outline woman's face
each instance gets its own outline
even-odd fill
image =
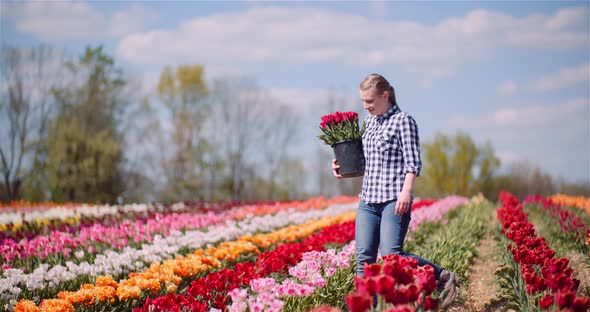
[[[388,92],[384,92],[383,94],[379,95],[374,87],[366,90],[360,90],[360,97],[364,107],[369,113],[371,115],[381,115],[388,111],[392,107],[388,100]]]

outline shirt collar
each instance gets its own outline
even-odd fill
[[[388,111],[381,115],[377,116],[376,120],[380,123],[382,122],[391,116],[399,112],[400,110],[399,108],[395,103]]]

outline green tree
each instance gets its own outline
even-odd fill
[[[67,87],[54,89],[54,96],[59,106],[60,113],[51,123],[47,140],[48,152],[48,183],[53,201],[94,202],[115,202],[119,194],[124,191],[121,177],[122,149],[122,137],[118,129],[118,119],[125,104],[121,95],[125,83],[121,70],[115,66],[114,59],[104,53],[101,46],[94,48],[88,47],[77,61],[66,63],[73,80]]]
[[[492,146],[488,143],[483,146],[477,146],[468,134],[460,132],[453,136],[438,133],[431,142],[423,143],[422,150],[423,169],[421,179],[417,179],[417,195],[423,197],[440,197],[452,194],[467,196],[480,192],[489,197],[494,190],[494,174],[500,165],[499,159],[495,156]]]

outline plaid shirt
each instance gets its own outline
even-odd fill
[[[419,142],[418,127],[414,119],[408,114],[400,110],[399,106],[395,105],[383,115],[377,116],[369,115],[366,119],[366,128],[362,138],[365,160],[365,171],[359,199],[367,203],[381,203],[397,199],[398,195],[402,190],[406,173],[412,172],[419,176],[421,170],[420,147]]]

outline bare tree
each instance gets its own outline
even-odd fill
[[[214,103],[213,108],[215,116],[212,128],[218,137],[216,141],[220,143],[221,153],[226,155],[226,162],[229,168],[229,179],[227,187],[231,194],[232,200],[237,201],[242,200],[245,184],[247,180],[249,163],[253,163],[255,156],[253,152],[257,151],[264,138],[261,134],[261,119],[266,113],[264,107],[264,100],[259,88],[252,80],[241,78],[224,78],[214,82]]]
[[[0,140],[0,170],[2,174],[6,200],[13,200],[20,197],[20,187],[32,169],[42,163],[43,148],[43,138],[47,135],[48,124],[53,113],[51,89],[56,85],[56,81],[60,81],[63,56],[58,56],[49,46],[41,45],[29,50],[25,50],[7,46],[2,48],[0,59],[1,94],[0,99],[0,116],[2,133],[7,135]]]
[[[262,131],[262,138],[261,145],[264,157],[264,166],[268,168],[268,176],[267,181],[269,185],[267,196],[269,200],[277,199],[276,188],[277,176],[282,166],[291,164],[294,162],[287,162],[288,152],[289,146],[295,142],[298,138],[296,137],[297,133],[296,129],[299,122],[298,118],[290,107],[273,101],[269,96],[266,115]],[[303,184],[298,187],[301,188]]]

